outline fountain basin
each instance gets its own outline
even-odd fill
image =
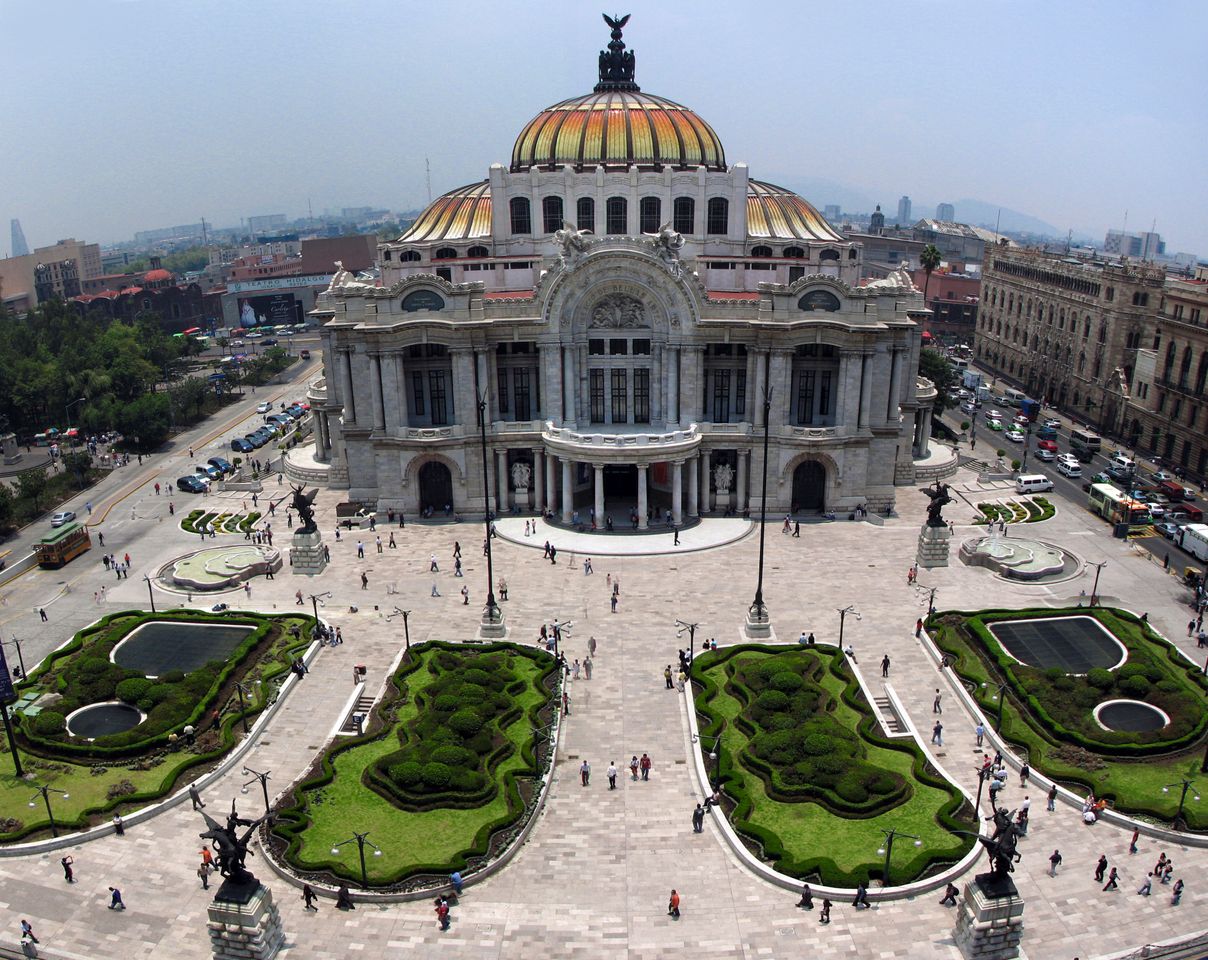
[[[153,621],[140,625],[115,646],[110,654],[110,659],[119,666],[139,671],[151,679],[173,670],[188,672],[214,660],[221,661],[227,659],[255,627],[242,624]]]
[[[74,711],[66,717],[66,729],[71,736],[90,739],[123,732],[136,726],[146,720],[146,715],[132,705],[119,701],[107,701],[88,705]]]

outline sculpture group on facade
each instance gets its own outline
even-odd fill
[[[559,248],[558,265],[562,270],[569,272],[573,270],[591,245],[594,236],[590,230],[579,230],[571,223],[563,220],[563,227],[553,234],[554,243]]]
[[[717,494],[722,495],[728,495],[733,481],[734,474],[734,470],[729,463],[723,461],[714,468],[714,483]]]
[[[512,465],[511,474],[514,489],[517,491],[528,491],[531,481],[531,466],[526,462],[520,461]]]
[[[670,223],[664,223],[655,234],[647,234],[654,252],[660,263],[668,272],[672,276],[678,278],[682,275],[683,268],[680,258],[680,251],[685,242],[683,236],[671,228]]]

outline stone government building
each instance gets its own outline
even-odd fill
[[[751,178],[745,163],[730,164],[714,129],[687,107],[639,90],[632,56],[615,27],[593,91],[542,110],[519,131],[508,166],[492,164],[488,179],[451,191],[434,201],[399,239],[379,245],[375,270],[361,278],[340,267],[313,312],[323,322],[324,376],[310,391],[316,415],[316,467],[351,500],[379,510],[482,512],[483,470],[478,417],[479,396],[485,394],[492,510],[549,510],[569,521],[575,512],[646,526],[648,511],[682,520],[759,506],[765,390],[770,391],[768,501],[771,513],[891,508],[897,486],[915,481],[915,458],[926,456],[934,386],[918,377],[922,299],[904,272],[858,287],[862,249],[836,232],[814,207],[792,192]]]

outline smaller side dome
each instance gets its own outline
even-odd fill
[[[750,180],[748,186],[747,209],[747,232],[750,237],[783,240],[800,240],[842,243],[846,241],[812,205],[798,195],[784,188],[763,181]]]
[[[491,236],[491,195],[489,181],[485,180],[450,191],[433,201],[396,242],[407,242],[452,241],[486,237]]]

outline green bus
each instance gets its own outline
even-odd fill
[[[34,547],[39,566],[46,568],[59,568],[91,547],[91,540],[87,527],[77,521],[66,524],[43,537]]]

